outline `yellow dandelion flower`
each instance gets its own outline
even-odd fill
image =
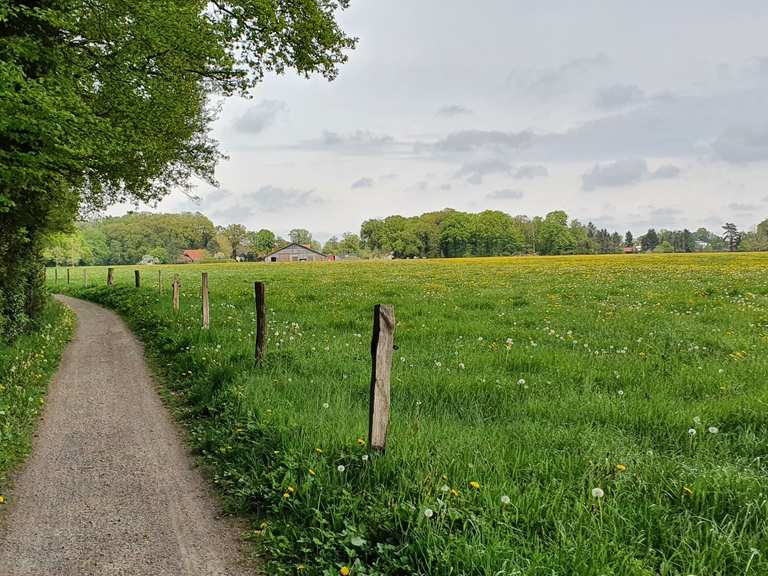
[[[350,572],[351,573],[350,569],[346,566],[344,566],[340,568],[339,572],[341,576],[349,576]]]
[[[684,486],[682,492],[684,496],[693,496],[693,491],[690,487],[686,486]]]
[[[615,467],[618,472],[624,472],[626,469],[626,465],[622,464],[617,464],[616,467]]]
[[[314,470],[310,468],[308,471],[309,475],[311,476],[315,476],[316,474],[315,470]]]
[[[451,489],[449,494],[454,497],[456,497],[459,495],[459,491],[457,489],[453,488],[454,489]]]
[[[357,438],[357,442],[356,440],[357,445],[361,446],[365,446],[366,442],[363,438]]]
[[[286,491],[291,494],[293,494],[295,492],[295,488],[294,487],[289,485]]]
[[[481,486],[479,482],[475,481],[471,481],[469,484],[470,487],[475,490],[479,490]]]
[[[318,454],[322,454],[323,452],[324,451],[320,448],[315,448],[315,452]]]
[[[283,498],[286,499],[290,498],[290,494],[289,492],[285,492],[284,494],[283,492]]]
[[[1,495],[0,496],[0,504],[4,504],[5,502],[5,497]]]

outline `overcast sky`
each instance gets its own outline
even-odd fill
[[[219,190],[200,184],[196,204],[179,192],[153,209],[162,211],[201,210],[217,224],[242,223],[252,229],[267,228],[283,234],[295,226],[309,229],[318,239],[358,229],[363,220],[398,213],[406,216],[449,207],[470,211],[497,209],[513,214],[543,215],[552,210],[565,209],[571,217],[621,231],[644,232],[649,226],[717,229],[727,219],[746,229],[768,216],[768,4],[765,0],[654,0],[638,1],[568,0],[357,0],[340,18],[346,30],[361,40],[335,82],[286,76],[267,78],[250,99],[226,100],[213,132],[230,158],[218,167]]]

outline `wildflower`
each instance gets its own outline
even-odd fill
[[[343,464],[339,464],[337,467],[337,471],[340,472],[344,472],[346,468],[345,467]]]
[[[328,409],[329,407],[329,403],[325,402],[327,403],[323,403],[322,407],[325,409]]]
[[[526,383],[525,379],[521,378],[518,381],[518,385],[525,385]]]
[[[259,529],[265,530],[268,526],[267,522],[262,522],[259,527],[261,528]]]
[[[604,497],[605,493],[604,493],[603,489],[599,488],[600,487],[596,487],[591,490],[591,494],[593,498],[599,499]]]
[[[289,485],[286,491],[291,494],[293,494],[295,491],[294,487]]]
[[[479,482],[475,481],[471,481],[469,484],[470,487],[475,490],[479,490],[481,486]]]
[[[430,518],[432,518],[434,514],[434,512],[432,509],[428,508],[427,507],[424,511],[424,516],[429,519]]]
[[[369,459],[369,455],[367,454],[365,454],[361,456],[361,460],[365,462],[367,462]]]
[[[318,454],[322,454],[323,452],[324,451],[320,448],[315,448],[315,452]]]
[[[622,390],[618,390],[618,394],[619,396],[623,396],[624,395],[624,391]]]
[[[688,431],[689,436],[693,437],[694,436],[695,436],[697,432],[694,428],[690,428]]]
[[[714,426],[710,426],[708,429],[708,432],[712,434],[716,434],[720,431],[719,430],[718,428]]]
[[[365,446],[366,442],[363,438],[357,438],[356,442],[358,446]]]
[[[459,493],[457,489],[454,488],[450,490],[450,496],[454,497],[458,497],[459,495]]]
[[[283,499],[289,499],[291,495],[290,494],[290,493],[286,491],[286,492],[283,493]]]
[[[0,504],[4,504],[5,502],[5,497],[2,495],[0,495]]]
[[[314,469],[310,468],[308,471],[309,475],[312,476],[316,476],[316,473]]]
[[[615,467],[618,472],[624,472],[626,469],[626,465],[619,463]]]
[[[344,566],[340,568],[339,572],[341,576],[349,576],[350,572],[351,573],[350,569],[346,566]]]
[[[693,491],[690,487],[686,486],[684,486],[682,492],[684,497],[685,496],[689,496],[687,497],[693,496]]]
[[[510,504],[511,500],[509,496],[507,495],[502,495],[500,500],[503,505],[507,505]]]
[[[459,363],[458,365],[461,370],[465,369],[465,367],[464,363]]]

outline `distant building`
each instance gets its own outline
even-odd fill
[[[209,257],[207,250],[203,249],[191,249],[183,251],[178,260],[179,263],[198,263],[204,260]]]
[[[312,249],[310,247],[295,243],[291,243],[266,255],[263,260],[266,262],[289,262],[312,261],[323,261],[329,258],[320,252]]]
[[[160,260],[154,256],[148,254],[143,256],[139,264],[144,265],[153,265],[160,264]]]
[[[628,246],[623,248],[625,249],[623,250],[625,254],[634,254],[638,253],[638,251],[637,247],[633,246]]]

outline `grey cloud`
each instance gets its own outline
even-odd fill
[[[724,132],[712,145],[712,150],[715,157],[728,163],[741,164],[768,160],[768,129],[756,130],[749,128],[733,128]]]
[[[469,162],[464,164],[455,175],[456,178],[465,178],[467,182],[474,184],[481,184],[485,176],[496,174],[510,175],[512,172],[512,167],[507,161],[491,159],[489,160],[481,160]]]
[[[452,189],[452,185],[448,183],[445,183],[440,186],[440,190],[444,191],[448,191]]]
[[[314,190],[300,190],[287,188],[283,188],[267,185],[260,188],[243,196],[240,204],[241,208],[250,212],[258,211],[269,212],[279,212],[290,209],[304,208],[325,202],[321,197],[317,196]]]
[[[374,181],[368,177],[363,177],[352,183],[351,188],[354,189],[370,188],[374,186]]]
[[[471,109],[461,105],[454,104],[441,107],[437,112],[437,116],[448,117],[448,118],[465,115],[470,115],[473,113]]]
[[[680,168],[676,166],[667,164],[660,167],[648,175],[650,179],[674,179],[679,177],[681,173]]]
[[[627,105],[644,100],[644,91],[637,86],[630,84],[615,84],[598,91],[595,98],[595,107],[608,110],[620,108]]]
[[[396,151],[398,144],[392,136],[385,134],[378,134],[365,130],[358,130],[348,133],[339,133],[331,131],[324,131],[320,139],[302,143],[299,148],[331,151],[348,154],[375,154]]]
[[[735,212],[744,213],[750,213],[759,211],[761,208],[754,204],[742,203],[732,202],[734,203],[729,203],[727,207],[731,210]]]
[[[532,179],[540,177],[545,177],[549,175],[549,171],[545,166],[539,165],[523,165],[515,172],[514,177],[516,179]]]
[[[652,172],[648,170],[647,162],[643,159],[626,159],[604,164],[595,164],[591,171],[582,176],[582,186],[584,190],[588,191],[604,187],[620,187],[639,183],[646,180],[675,178],[679,176],[680,172],[679,168],[671,165],[665,165]]]
[[[444,152],[469,152],[484,149],[508,150],[513,149],[519,149],[529,145],[533,140],[533,135],[530,131],[516,132],[488,131],[479,130],[466,130],[452,133],[433,144],[434,149]]]
[[[602,53],[592,57],[586,57],[574,59],[560,66],[546,69],[528,70],[515,70],[508,77],[507,81],[514,89],[526,95],[540,99],[549,100],[569,92],[576,86],[583,84],[586,77],[592,76],[605,71],[610,68],[611,62],[609,58]]]
[[[237,131],[247,133],[257,134],[274,124],[279,114],[288,109],[284,102],[277,100],[263,100],[256,105],[251,107],[242,115],[236,119],[234,124]]]
[[[524,193],[520,190],[508,189],[500,189],[502,190],[497,190],[486,195],[486,199],[497,200],[512,200],[521,199],[524,197]]]

